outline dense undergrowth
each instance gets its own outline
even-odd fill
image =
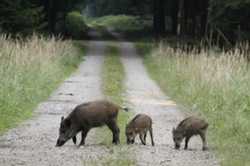
[[[151,36],[152,34],[152,18],[135,16],[125,15],[106,15],[108,16],[104,16],[95,18],[85,18],[86,22],[87,23],[89,27],[96,29],[102,32],[103,33],[109,33],[106,31],[113,31],[118,32],[125,38],[131,40],[131,39],[136,40],[139,38],[145,38],[145,36]]]

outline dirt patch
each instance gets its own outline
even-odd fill
[[[154,81],[150,79],[143,65],[142,60],[139,56],[136,55],[136,51],[132,43],[126,42],[122,42],[121,45],[122,56],[122,60],[125,70],[127,77],[126,82],[128,103],[129,102],[135,113],[144,113],[150,116],[153,120],[153,130],[156,147],[152,147],[150,144],[150,138],[147,139],[147,146],[143,146],[137,139],[138,144],[134,147],[137,155],[137,164],[141,166],[152,165],[158,165],[185,166],[191,166],[195,165],[204,166],[212,166],[219,165],[217,160],[215,158],[214,154],[210,151],[203,152],[201,149],[202,148],[200,138],[192,138],[189,144],[190,150],[185,151],[182,146],[182,150],[175,150],[174,145],[172,139],[172,128],[178,124],[178,122],[184,118],[183,114],[179,111],[174,101],[164,95]]]
[[[56,166],[83,165],[89,160],[97,160],[103,156],[108,150],[105,146],[97,145],[93,138],[94,130],[90,132],[86,140],[86,146],[79,148],[73,145],[73,141],[69,141],[65,146],[56,149],[55,145],[58,134],[58,130],[61,116],[66,115],[78,104],[83,102],[102,98],[100,74],[101,74],[101,66],[103,62],[105,43],[101,42],[89,42],[89,50],[86,57],[84,57],[85,61],[80,65],[78,70],[61,85],[51,96],[48,100],[40,104],[35,111],[35,116],[30,120],[11,130],[0,138],[0,166],[19,165],[31,166],[38,165],[51,165]],[[78,144],[80,139],[78,137]]]

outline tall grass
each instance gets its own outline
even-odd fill
[[[171,97],[181,104],[198,114],[207,118],[210,124],[209,129],[209,138],[211,146],[215,148],[222,165],[229,166],[241,165],[243,166],[250,165],[250,160],[249,156],[250,152],[250,74],[249,64],[237,49],[230,52],[201,51],[198,54],[196,50],[187,53],[179,49],[175,50],[167,45],[168,44],[160,43],[150,54],[148,51],[147,47],[139,47],[142,52],[146,50],[149,54],[145,57],[145,63],[153,79],[157,81],[162,89]]]
[[[34,108],[40,101],[44,100],[59,83],[75,68],[79,62],[81,55],[79,48],[73,45],[72,41],[64,41],[52,37],[52,38],[39,37],[35,35],[26,40],[13,40],[5,35],[1,35],[0,38],[0,101],[0,133],[11,127],[15,126],[19,122],[31,116]]]

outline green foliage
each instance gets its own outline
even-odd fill
[[[209,129],[209,140],[212,149],[215,148],[222,165],[228,166],[243,165],[250,165],[249,155],[250,151],[249,145],[250,143],[249,121],[250,115],[250,89],[250,72],[247,61],[236,51],[233,56],[229,53],[216,53],[210,50],[210,53],[202,51],[200,54],[193,52],[187,53],[177,49],[174,50],[167,45],[160,45],[151,53],[148,51],[144,61],[152,78],[155,79],[163,90],[174,99],[189,109],[193,111],[194,114],[201,114],[207,118],[210,124]],[[143,48],[141,44],[140,48]]]
[[[33,109],[37,106],[38,103],[46,99],[50,94],[58,85],[67,76],[75,69],[80,60],[80,52],[78,48],[73,45],[72,41],[63,41],[52,38],[47,38],[34,36],[24,41],[14,41],[4,36],[0,36],[0,78],[1,76],[0,85],[0,133],[16,125],[25,119],[31,117]]]
[[[28,1],[25,2],[20,0],[19,1],[11,0],[3,0],[0,5],[0,27],[2,27],[3,31],[15,34],[19,33],[24,35],[31,34],[34,32],[40,31],[46,26],[46,22],[43,21],[44,18],[43,9],[42,7],[33,4]]]
[[[213,26],[215,26],[219,28],[231,38],[235,39],[239,36],[237,35],[241,35],[242,39],[250,39],[250,22],[245,20],[249,20],[250,14],[250,1],[248,0],[211,0],[210,2],[209,17],[209,23]],[[239,34],[238,29],[240,26],[241,34]]]
[[[151,0],[146,0],[142,1],[138,0],[87,0],[87,2],[89,9],[87,15],[92,16],[96,16],[98,17],[106,15],[118,15],[122,14],[131,15],[145,15],[150,13],[151,11]]]
[[[99,26],[103,27],[110,28],[114,29],[115,31],[122,32],[137,31],[149,29],[151,25],[151,21],[143,19],[140,19],[142,18],[136,16],[122,15],[107,15],[109,16],[105,16],[94,19],[93,18],[91,22],[90,20],[90,26],[95,27],[95,26]]]
[[[67,34],[73,37],[74,38],[80,38],[84,36],[87,31],[87,29],[88,29],[86,24],[85,23],[84,18],[79,12],[73,11],[75,12],[71,12],[67,14],[65,24],[66,24],[66,28]]]

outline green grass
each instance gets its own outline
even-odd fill
[[[194,52],[186,53],[179,49],[175,51],[166,44],[161,44],[154,48],[150,53],[150,45],[137,44],[140,53],[147,54],[144,59],[145,64],[152,78],[157,81],[162,90],[180,104],[193,111],[194,114],[206,117],[210,124],[209,129],[209,142],[211,147],[215,150],[222,166],[231,166],[240,165],[245,166],[250,165],[250,132],[249,128],[250,124],[250,72],[249,65],[240,53],[236,51],[230,53],[209,51],[209,57],[208,52],[204,51],[198,54]]]
[[[96,134],[97,141],[101,144],[105,145],[113,152],[107,154],[97,161],[91,161],[92,165],[96,165],[96,163],[103,165],[120,166],[130,166],[135,165],[135,160],[134,162],[133,156],[129,150],[129,147],[124,144],[126,144],[125,129],[126,124],[131,114],[131,113],[120,110],[118,117],[118,123],[120,130],[120,137],[121,145],[112,145],[112,134],[110,130],[106,127],[97,129]],[[110,44],[107,49],[103,67],[102,78],[102,85],[103,91],[107,99],[119,105],[124,105],[124,100],[123,96],[124,88],[123,83],[125,76],[123,66],[120,60],[119,54],[119,50],[117,46],[113,44]]]
[[[89,27],[93,28],[97,30],[103,34],[104,36],[112,38],[112,36],[110,36],[110,32],[106,29],[111,29],[112,31],[119,32],[123,37],[124,38],[131,40],[138,40],[138,38],[142,39],[147,38],[147,39],[152,38],[152,18],[146,17],[135,16],[125,15],[106,15],[108,16],[104,16],[95,18],[87,18],[85,19]]]
[[[145,19],[143,20],[139,17],[138,16],[120,15],[107,15],[109,16],[97,17],[99,18],[90,19],[88,22],[90,26],[100,26],[112,28],[119,32],[132,31],[136,31],[144,29],[145,27],[149,27],[151,26],[150,21],[145,21]]]
[[[79,46],[74,45],[72,41],[63,41],[59,39],[34,36],[24,41],[17,40],[15,41],[5,36],[0,36],[0,90],[0,133],[2,133],[8,129],[14,127],[24,120],[31,117],[35,108],[38,104],[40,102],[46,99],[57,86],[76,68],[80,61],[83,54],[83,50],[79,48]]]
[[[135,166],[136,164],[135,162],[132,154],[128,154],[130,149],[126,146],[111,146],[110,149],[109,153],[105,154],[105,156],[95,159],[84,160],[83,163],[84,166],[86,165],[86,166],[90,165],[91,166]]]

